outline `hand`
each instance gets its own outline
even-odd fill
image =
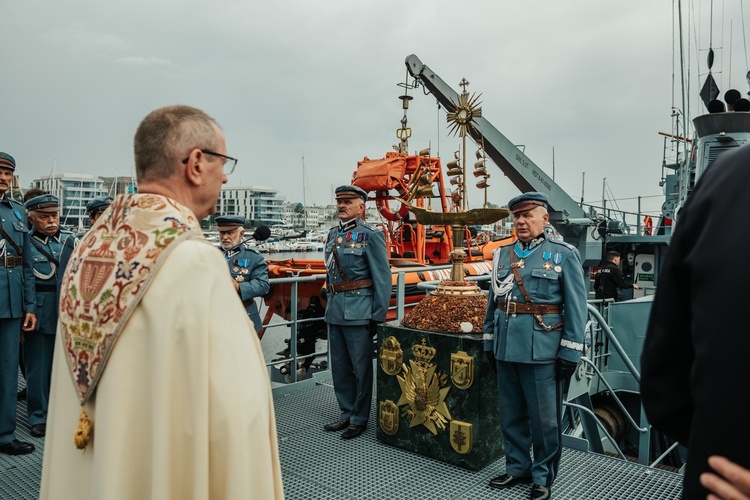
[[[493,351],[484,351],[485,355],[487,361],[490,365],[492,372],[496,374],[497,372],[497,365],[495,356]]]
[[[33,331],[36,325],[36,317],[34,313],[26,313],[22,326],[22,331]]]
[[[569,380],[576,370],[578,363],[572,362],[562,358],[557,358],[557,376],[558,380]]]
[[[640,287],[638,285],[634,284],[633,283],[633,288],[636,290],[640,289]]]
[[[381,321],[371,320],[370,321],[368,325],[368,330],[371,337],[375,337],[377,334],[377,328],[380,323],[382,323]]]
[[[709,465],[717,474],[711,472],[707,472],[700,475],[700,482],[704,487],[712,492],[708,497],[710,499],[727,498],[746,499],[750,498],[750,470],[744,468],[723,457],[717,456],[711,456],[708,460]]]

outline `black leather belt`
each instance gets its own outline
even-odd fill
[[[22,265],[23,261],[22,257],[18,256],[7,256],[0,258],[0,267],[10,268]]]

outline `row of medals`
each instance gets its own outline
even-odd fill
[[[367,233],[357,233],[355,241],[351,241],[353,233],[350,230],[345,236],[339,235],[337,239],[337,243],[340,244],[346,240],[346,243],[344,245],[345,248],[361,248],[366,246]]]
[[[542,266],[545,270],[548,270],[553,269],[553,265],[548,261],[550,260],[545,260]],[[525,264],[524,259],[520,259],[517,263],[517,267],[522,268],[524,268]],[[563,270],[562,269],[560,265],[555,265],[554,267],[554,271],[559,273]]]

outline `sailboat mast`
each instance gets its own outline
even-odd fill
[[[303,207],[302,211],[303,223],[303,231],[306,235],[307,227],[306,204],[306,189],[307,185],[304,158],[304,153],[301,158],[302,162],[302,180],[303,184],[302,189],[303,193]]]
[[[302,169],[303,195],[303,207],[306,207],[306,198],[305,194],[306,188],[305,165],[304,160],[304,156],[303,154],[301,158],[302,162]]]

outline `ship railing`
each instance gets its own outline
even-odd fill
[[[296,307],[291,307],[290,320],[266,325],[266,329],[290,326],[289,351],[289,357],[266,362],[267,368],[288,365],[289,369],[286,376],[290,384],[298,382],[299,376],[298,370],[293,368],[297,366],[299,362],[309,358],[316,358],[324,356],[331,358],[327,349],[304,355],[298,355],[297,343],[300,325],[321,320],[321,317],[298,319],[298,312]],[[396,304],[388,309],[396,309],[396,320],[401,321],[405,315],[406,277],[407,273],[444,270],[452,268],[452,263],[442,265],[406,267],[392,269],[391,273],[397,275],[396,288]],[[269,280],[270,285],[279,284],[291,284],[290,297],[290,304],[297,304],[299,297],[299,284],[305,282],[322,281],[326,278],[324,274],[308,276],[293,276],[281,278],[274,278]],[[421,283],[417,286],[425,290],[435,287],[440,281],[428,281]],[[476,276],[468,278],[478,281],[482,279],[488,280],[490,276]],[[327,363],[330,367],[330,358]]]
[[[608,320],[609,305],[615,301],[612,299],[594,299],[588,301],[587,306],[589,313],[589,324],[592,330],[587,330],[586,340],[588,344],[592,345],[595,349],[591,357],[600,371],[601,371],[605,362],[606,358],[612,355],[610,345],[620,357],[628,370],[639,386],[640,384],[640,375],[638,370],[628,356],[625,350],[610,328]],[[606,343],[598,344],[603,335]],[[601,353],[598,351],[601,347]]]
[[[594,412],[589,407],[566,401],[562,404],[569,408],[578,410],[584,413],[588,417],[588,421],[593,422],[604,435],[616,451],[619,456],[624,460],[628,460],[627,459],[614,438],[609,433],[606,428],[601,422]]]
[[[634,420],[621,400],[617,396],[614,388],[608,382],[602,373],[593,361],[583,355],[580,360],[586,367],[586,378],[591,377],[592,372],[602,381],[609,391],[622,413],[629,422],[633,429],[642,434],[647,434],[649,429],[648,426],[640,427],[638,423]],[[608,440],[613,446],[618,454],[624,459],[624,454],[619,447],[614,439],[604,427],[600,420],[596,417],[594,412],[589,408],[573,403],[565,401],[563,405],[585,411],[589,414]]]
[[[290,354],[289,358],[284,358],[267,362],[266,366],[270,368],[280,365],[288,364],[290,366],[289,373],[290,383],[294,383],[298,381],[298,376],[297,369],[292,367],[297,367],[300,360],[322,356],[328,354],[327,350],[322,351],[300,356],[297,351],[297,343],[300,324],[309,323],[315,321],[319,321],[323,318],[298,318],[298,312],[297,307],[291,307],[290,316],[290,321],[282,321],[277,323],[265,325],[267,334],[268,329],[289,326],[290,328],[290,339],[289,346]],[[322,281],[325,279],[325,275],[300,276],[296,276],[280,278],[274,278],[269,280],[270,285],[279,284],[291,284],[290,298],[290,304],[297,304],[299,295],[299,284],[307,282]]]
[[[615,403],[624,417],[629,421],[631,428],[638,433],[639,451],[638,462],[644,465],[648,465],[649,457],[650,426],[648,424],[642,404],[639,403],[640,423],[636,422],[615,390],[609,383],[603,369],[603,364],[605,357],[611,356],[613,352],[617,354],[639,388],[641,377],[638,369],[633,363],[625,350],[613,332],[605,318],[610,301],[598,300],[594,299],[587,304],[590,321],[592,326],[591,335],[586,337],[591,340],[593,359],[584,356],[580,359],[586,367],[585,376],[589,387],[592,379],[596,376],[597,382],[604,385],[609,395]],[[601,421],[595,416],[589,397],[588,390],[583,400],[577,403],[563,402],[567,406],[584,412],[591,431],[591,424],[595,424],[603,433],[605,437],[614,447],[618,455],[623,456],[622,451],[606,430],[602,429]],[[602,452],[601,442],[596,442],[596,438],[589,437],[588,442],[594,451]],[[657,465],[671,449],[663,456],[658,458],[650,467]],[[597,347],[603,347],[603,355],[597,352]],[[607,344],[600,342],[603,337]],[[586,410],[582,410],[581,402]]]
[[[590,213],[595,214],[609,221],[617,221],[621,223],[621,228],[626,235],[643,235],[646,228],[644,224],[645,217],[649,216],[656,222],[662,215],[660,211],[645,211],[641,209],[642,202],[646,201],[646,199],[656,198],[663,199],[663,195],[655,195],[653,196],[637,196],[637,211],[631,211],[610,207],[606,205],[601,206],[592,204],[581,204],[581,208]]]

